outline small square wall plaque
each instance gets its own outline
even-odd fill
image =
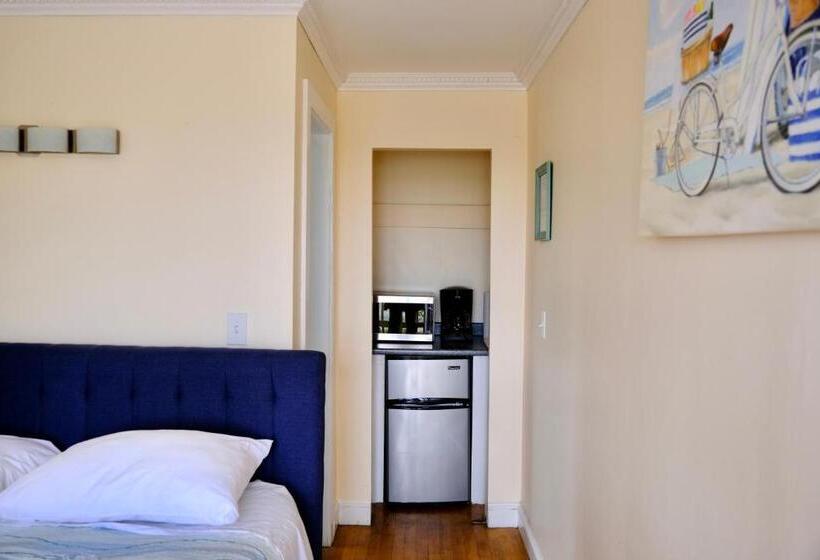
[[[6,152],[15,153],[20,151],[20,143],[19,139],[20,135],[18,126],[0,126],[0,152]]]
[[[65,153],[69,152],[69,133],[68,129],[62,128],[33,126],[31,127],[25,127],[23,133],[23,150],[27,153]]]
[[[118,129],[109,128],[81,128],[73,131],[73,152],[81,154],[118,154],[120,141]]]

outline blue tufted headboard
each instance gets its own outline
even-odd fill
[[[293,351],[89,346],[0,343],[0,433],[47,439],[62,449],[92,437],[131,429],[192,429],[274,440],[272,451],[257,473],[258,479],[285,485],[294,497],[305,524],[315,559],[321,558],[325,383],[325,355],[306,351]]]

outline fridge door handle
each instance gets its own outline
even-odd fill
[[[387,403],[388,408],[407,410],[434,410],[465,409],[470,408],[470,404],[469,399],[443,398],[415,398],[413,399],[390,399]]]

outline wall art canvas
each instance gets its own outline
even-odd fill
[[[820,0],[650,0],[650,7],[643,119],[643,160],[641,182],[641,232],[652,235],[681,236],[820,229],[820,29]]]

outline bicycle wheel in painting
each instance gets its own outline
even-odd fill
[[[692,86],[683,101],[675,135],[673,159],[675,163],[677,182],[682,192],[686,195],[692,197],[702,194],[710,184],[719,158],[721,145],[720,132],[721,115],[716,97],[711,87],[706,82],[700,82]]]
[[[769,178],[780,191],[787,193],[803,193],[811,191],[820,183],[820,25],[811,22],[795,32],[789,44],[788,56],[780,56],[768,80],[763,105],[760,132],[760,139],[763,162]],[[786,73],[792,73],[793,96],[789,95],[787,87],[790,76]]]

